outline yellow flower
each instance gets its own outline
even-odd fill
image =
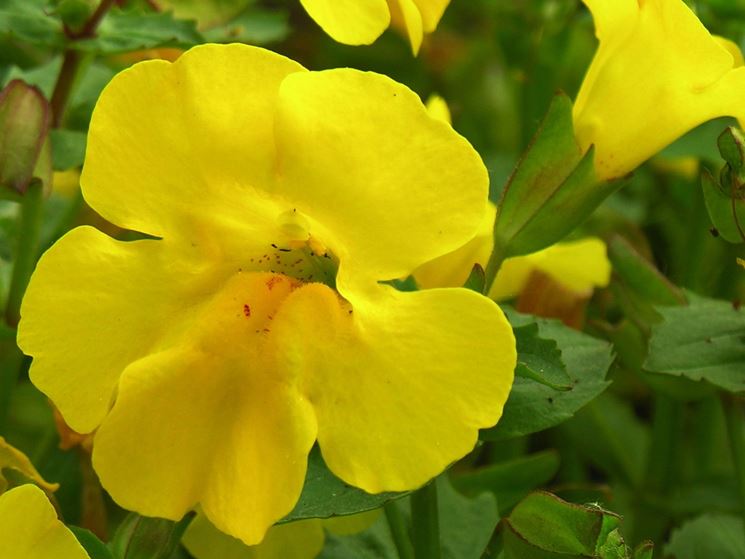
[[[88,226],[67,233],[41,258],[24,299],[18,342],[33,359],[31,380],[51,398],[75,432],[95,430],[93,462],[105,488],[123,508],[174,520],[197,505],[217,528],[252,545],[295,505],[303,484],[308,453],[316,440],[330,469],[346,482],[370,492],[415,489],[473,448],[479,429],[497,423],[511,385],[516,357],[511,327],[493,301],[462,288],[402,293],[384,282],[405,276],[426,261],[456,249],[473,237],[487,203],[488,175],[475,150],[447,124],[431,118],[415,93],[383,76],[349,69],[312,72],[273,52],[243,45],[203,45],[186,52],[175,62],[145,61],[117,75],[104,90],[92,116],[81,186],[86,201],[111,223],[152,237],[130,242],[116,241]]]
[[[574,120],[577,137],[583,149],[595,144],[595,165],[600,178],[607,179],[623,176],[687,131],[708,120],[722,116],[735,116],[745,125],[745,68],[742,64],[742,56],[736,45],[712,36],[682,0],[583,0],[593,14],[599,46],[574,105]]]
[[[14,488],[0,495],[0,557],[11,559],[89,559],[88,555],[75,537],[57,517],[55,510],[42,490],[32,484],[26,484]]]
[[[391,23],[406,34],[409,39],[414,55],[418,54],[424,34],[434,32],[450,0],[300,0],[304,8],[326,33],[339,42],[352,45],[372,44]]]
[[[606,253],[605,243],[597,238],[590,237],[574,241],[558,243],[535,253],[506,259],[501,268],[488,294],[492,299],[501,300],[515,297],[524,289],[533,273],[542,273],[578,296],[588,297],[595,287],[605,287],[610,279],[611,268]],[[414,274],[418,284],[426,288],[463,285],[474,264],[486,265],[493,247],[492,231],[497,209],[492,204],[483,217],[478,235],[463,246],[420,267]]]

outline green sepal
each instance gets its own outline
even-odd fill
[[[484,268],[480,264],[475,263],[468,277],[462,287],[472,290],[478,293],[484,293],[486,279]]]
[[[701,181],[706,207],[711,221],[715,228],[714,233],[730,243],[738,244],[743,242],[743,238],[738,227],[738,222],[741,227],[745,226],[745,200],[738,198],[739,189],[733,191],[731,182],[728,192],[717,182],[708,170],[704,170],[701,177]],[[722,181],[732,181],[734,177],[726,171],[729,167],[725,167],[722,173]]]
[[[508,182],[503,192],[494,229],[495,248],[504,258],[531,253],[547,247],[559,241],[586,219],[605,198],[620,187],[623,181],[600,181],[596,176],[593,160],[593,149],[583,154],[574,136],[571,99],[559,92],[555,97],[546,116]]]

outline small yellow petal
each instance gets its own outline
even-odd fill
[[[55,483],[49,483],[44,480],[26,455],[6,442],[4,438],[0,436],[0,494],[6,489],[6,481],[2,474],[2,470],[7,468],[12,469],[20,473],[27,479],[36,483],[48,492],[55,492],[59,486]]]
[[[602,240],[595,238],[586,238],[581,240],[555,244],[541,251],[524,256],[507,259],[500,270],[490,292],[490,297],[497,300],[513,297],[521,292],[533,271],[541,271],[569,290],[579,295],[589,295],[595,287],[606,287],[610,279],[611,267],[607,255],[606,245]]]
[[[199,514],[190,524],[182,540],[185,547],[196,559],[314,559],[322,550],[325,538],[321,520],[313,519],[272,526],[260,544],[249,547],[239,540],[224,533],[215,528],[203,514]]]
[[[31,484],[19,486],[0,495],[0,557],[11,559],[89,559],[88,555],[75,537],[57,517],[55,510],[42,490]]]
[[[308,13],[325,32],[338,42],[353,45],[370,44],[376,40],[390,24],[390,14],[385,0],[299,0]]]
[[[440,120],[452,125],[452,121],[450,111],[446,101],[441,96],[432,94],[428,99],[426,103],[426,107],[431,117]]]
[[[392,25],[407,35],[411,45],[413,54],[417,55],[421,46],[424,32],[423,27],[422,16],[413,0],[388,0],[390,11]]]
[[[451,0],[414,0],[414,2],[420,11],[425,33],[432,33],[436,28]]]

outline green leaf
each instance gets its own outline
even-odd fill
[[[515,375],[526,379],[530,379],[558,391],[571,390],[571,380],[563,363],[561,353],[555,340],[547,340],[540,337],[538,331],[538,325],[534,323],[513,328],[517,344],[518,358]]]
[[[517,505],[508,518],[504,520],[504,543],[505,559],[535,559],[595,557],[602,559],[628,559],[629,551],[618,530],[621,518],[595,505],[582,506],[566,502],[551,494],[543,492],[536,492],[527,497]]]
[[[722,514],[705,514],[684,524],[673,532],[669,543],[665,548],[665,556],[672,556],[676,559],[742,559],[745,555],[745,527],[741,518]]]
[[[190,513],[177,523],[165,519],[144,517],[131,512],[118,527],[110,544],[113,555],[117,559],[170,559],[178,547],[182,536],[194,514]]]
[[[50,132],[50,137],[52,149],[52,163],[54,170],[61,171],[82,166],[84,160],[87,134],[84,132],[71,130],[55,129]]]
[[[205,40],[212,42],[242,42],[257,45],[262,45],[283,40],[288,36],[290,31],[289,15],[286,11],[270,10],[263,10],[251,7],[227,23],[203,32]]]
[[[163,12],[154,12],[126,11],[113,9],[104,19],[98,29],[96,37],[76,42],[75,47],[82,50],[102,54],[114,54],[143,49],[167,46],[189,47],[203,42],[203,38],[196,28],[196,21],[175,19],[171,13]]]
[[[583,155],[576,141],[573,129],[571,100],[565,94],[557,94],[545,118],[503,191],[495,227],[495,242],[506,257],[528,254],[549,246],[560,240],[586,219],[605,198],[618,189],[622,181],[601,182],[596,178],[592,150]]]
[[[472,495],[488,491],[496,496],[500,514],[507,512],[531,491],[545,484],[555,476],[560,466],[560,457],[557,451],[549,450],[508,461],[481,467],[463,474],[452,476],[452,482],[455,488],[467,495]]]
[[[536,323],[540,338],[555,341],[570,379],[570,390],[559,391],[531,379],[516,377],[501,419],[495,427],[480,432],[483,440],[499,440],[522,436],[543,430],[561,423],[571,417],[580,409],[604,391],[610,383],[605,380],[605,375],[613,360],[610,344],[571,329],[556,320],[539,319],[504,308],[505,312],[514,328]]]
[[[368,529],[361,533],[344,536],[327,533],[326,542],[323,550],[317,559],[399,559],[385,515],[381,515],[375,523]]]
[[[626,286],[649,303],[659,305],[678,305],[685,304],[685,298],[682,292],[666,278],[646,259],[633,248],[623,237],[615,235],[608,244],[608,256],[611,262],[614,273],[620,277]]]
[[[47,2],[40,0],[0,0],[0,36],[5,36],[16,39],[20,42],[32,45],[49,47],[62,46],[65,40],[61,21],[52,15]]]
[[[88,554],[91,559],[115,559],[112,553],[101,540],[98,539],[93,533],[86,529],[77,526],[69,525],[68,527]]]
[[[712,223],[716,229],[718,235],[728,242],[738,244],[744,242],[736,223],[745,229],[745,201],[730,191],[725,192],[708,171],[704,170],[701,177],[705,203]],[[738,217],[735,222],[735,213]]]
[[[311,518],[326,518],[353,514],[378,508],[390,500],[397,499],[407,494],[389,492],[372,495],[345,483],[331,473],[323,461],[320,452],[316,446],[309,455],[306,478],[302,493],[293,511],[278,523],[282,523]]]
[[[684,376],[695,381],[705,380],[712,384],[730,392],[745,392],[745,318],[745,314],[728,302],[702,298],[691,295],[689,305],[684,307],[657,308],[663,319],[663,323],[653,326],[648,355],[643,367],[652,372]]]
[[[739,173],[745,164],[745,139],[740,131],[735,126],[729,126],[720,134],[717,140],[717,145],[721,156],[731,168],[734,172]]]

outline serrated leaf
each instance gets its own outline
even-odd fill
[[[670,541],[665,548],[665,554],[680,559],[740,559],[745,557],[745,529],[742,518],[723,514],[705,514],[693,520],[685,523],[679,528],[673,531]]]
[[[331,473],[323,461],[320,452],[316,446],[309,455],[306,478],[302,493],[293,511],[278,523],[282,523],[311,518],[326,518],[353,514],[378,508],[390,500],[397,499],[407,494],[390,492],[372,495],[345,483]]]
[[[175,19],[171,13],[163,12],[156,12],[126,11],[114,9],[104,18],[97,31],[96,37],[75,42],[75,47],[81,50],[103,54],[112,54],[128,52],[136,50],[167,46],[189,47],[204,42],[202,35],[197,30],[195,21]]]
[[[562,355],[555,340],[549,340],[539,337],[538,327],[536,323],[513,328],[517,344],[518,356],[517,366],[515,372],[516,376],[532,380],[558,391],[571,390],[571,380],[562,361]]]
[[[504,550],[506,559],[534,559],[596,557],[603,559],[628,559],[629,551],[618,530],[620,523],[620,517],[595,505],[583,506],[566,502],[551,494],[543,492],[535,492],[521,501],[504,521]]]
[[[455,488],[467,495],[472,495],[488,491],[496,496],[500,514],[508,511],[531,491],[543,485],[552,479],[558,471],[560,464],[559,452],[551,450],[538,453],[508,461],[481,467],[463,474],[453,476],[452,481]]]
[[[610,383],[605,380],[605,376],[613,360],[610,344],[568,328],[556,320],[540,319],[519,313],[508,308],[503,309],[515,329],[532,323],[538,324],[539,337],[557,342],[571,385],[569,390],[559,391],[529,379],[516,377],[501,419],[495,427],[481,432],[481,438],[485,440],[501,440],[531,434],[559,424],[573,416],[576,412],[604,391]]]
[[[691,295],[689,305],[682,307],[661,307],[657,309],[664,319],[661,323],[653,326],[647,358],[644,364],[645,369],[652,372],[684,376],[695,381],[705,380],[712,384],[730,392],[745,392],[745,313],[735,308],[729,302],[703,298]]]

